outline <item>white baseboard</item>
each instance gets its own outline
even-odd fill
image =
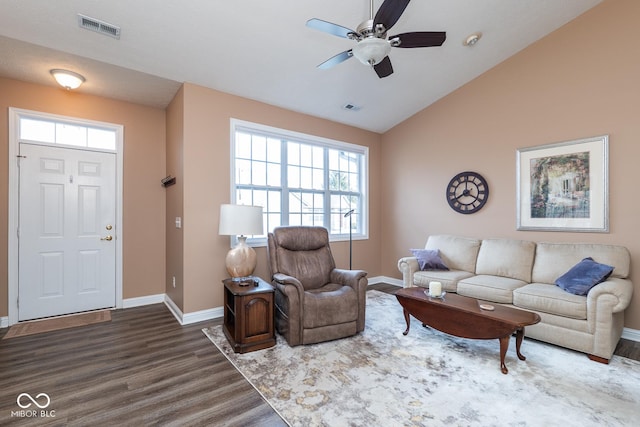
[[[640,330],[632,329],[628,328],[624,328],[622,334],[622,338],[637,342],[640,342]]]
[[[403,283],[402,279],[398,279],[390,277],[384,276],[377,276],[375,277],[368,278],[368,285],[373,285],[381,283],[385,283],[403,287]]]
[[[174,302],[165,293],[164,298],[164,303],[181,325],[186,325],[199,322],[220,318],[224,317],[224,311],[223,307],[218,307],[184,314]]]
[[[151,295],[139,297],[124,299],[122,308],[129,308],[142,306],[160,303],[163,303],[165,299],[165,294],[157,294],[155,295]]]
[[[0,328],[7,328],[9,325],[9,320],[8,316],[6,317],[0,317]]]

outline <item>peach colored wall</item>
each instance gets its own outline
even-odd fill
[[[408,248],[422,247],[430,234],[445,233],[478,237],[503,237],[539,241],[591,242],[624,245],[631,251],[635,293],[630,307],[626,312],[625,327],[640,330],[640,234],[637,227],[637,213],[640,208],[640,199],[636,197],[638,182],[634,177],[640,157],[640,79],[640,58],[637,45],[637,19],[640,15],[640,3],[636,0],[608,0],[383,135],[382,204],[382,275],[399,278],[397,259],[408,254]],[[516,230],[516,149],[595,136],[609,134],[610,233],[533,232]],[[464,170],[478,171],[487,179],[490,189],[490,198],[482,211],[469,215],[459,214],[450,209],[445,199],[445,187],[452,176]],[[490,49],[488,37],[475,48]]]
[[[165,112],[162,110],[94,96],[90,96],[50,87],[32,84],[10,79],[0,78],[0,161],[4,173],[0,174],[0,316],[8,315],[7,298],[7,262],[8,158],[8,107],[12,107],[93,120],[115,123],[124,125],[124,137],[123,252],[123,297],[128,298],[164,293],[165,223],[165,201],[164,190],[160,185],[160,179],[164,177],[165,167]]]
[[[370,147],[370,227],[368,240],[354,242],[354,268],[361,268],[369,271],[370,276],[378,275],[381,243],[379,227],[380,199],[379,195],[380,135],[286,110],[191,84],[184,84],[184,133],[183,137],[184,211],[184,304],[183,311],[187,313],[222,306],[223,297],[221,280],[227,276],[223,261],[229,248],[229,237],[217,235],[220,204],[230,202],[230,119],[234,118]],[[340,242],[332,245],[337,262],[341,267],[348,267],[348,243]],[[265,248],[257,248],[258,264],[255,274],[266,279],[269,275]]]
[[[184,117],[184,85],[178,92],[167,109],[167,145],[166,174],[176,177],[176,184],[166,188],[166,293],[177,306],[184,312],[184,297],[183,256],[184,251],[183,228],[177,229],[175,225],[175,217],[183,218],[184,184],[183,151]],[[176,277],[176,284],[174,289],[172,282],[172,277]]]

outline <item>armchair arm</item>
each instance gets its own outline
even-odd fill
[[[299,279],[281,273],[277,273],[272,276],[272,283],[276,289],[275,296],[275,301],[276,309],[283,314],[276,313],[276,324],[280,318],[288,319],[281,321],[287,326],[281,327],[277,325],[278,331],[285,336],[290,345],[295,345],[302,344],[303,340],[303,319],[304,289]]]
[[[293,285],[297,288],[301,289],[303,292],[304,290],[300,281],[294,277],[281,273],[277,273],[273,275],[273,281],[281,285]]]
[[[367,272],[363,270],[348,270],[334,268],[330,274],[330,281],[333,283],[340,284],[344,286],[350,286],[356,293],[358,297],[358,317],[356,327],[358,332],[364,331],[365,325],[366,297],[366,289],[368,285]]]
[[[413,277],[415,272],[419,270],[419,265],[417,259],[414,257],[404,257],[399,259],[398,263],[398,267],[399,271],[403,273],[403,287],[405,288],[414,286],[414,282]]]
[[[365,278],[368,272],[361,270],[348,270],[335,268],[331,271],[330,276],[330,282],[340,284],[347,286],[349,286],[357,290],[357,286],[361,278]]]

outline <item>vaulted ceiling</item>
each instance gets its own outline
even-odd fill
[[[384,132],[598,4],[601,0],[412,0],[388,35],[416,31],[446,31],[446,41],[439,47],[408,49],[393,48],[389,55],[395,73],[382,79],[369,67],[352,58],[329,69],[318,69],[317,65],[339,53],[352,48],[356,42],[309,28],[304,23],[313,17],[353,29],[370,17],[370,2],[376,12],[383,1],[353,0],[254,0],[232,1],[210,0],[169,1],[147,0],[55,0],[0,0],[0,76],[48,85],[56,85],[48,71],[54,68],[68,69],[84,75],[87,82],[77,91],[164,108],[169,103],[182,83],[188,82],[300,112],[377,132]],[[116,38],[79,27],[78,14],[119,27],[120,37]],[[465,45],[465,40],[474,33],[482,35],[474,46]],[[343,107],[348,104],[357,107],[350,110]]]

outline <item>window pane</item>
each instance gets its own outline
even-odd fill
[[[289,195],[289,212],[292,213],[300,213],[302,210],[302,206],[301,195],[300,193],[296,193],[290,192]]]
[[[281,141],[277,139],[269,138],[267,141],[267,161],[280,164],[281,162],[281,145],[282,147]]]
[[[290,142],[287,144],[288,148],[288,164],[293,165],[300,165],[300,144]]]
[[[300,187],[306,189],[311,189],[313,188],[312,181],[312,171],[310,168],[302,167],[304,168],[300,168]]]
[[[267,166],[267,186],[281,186],[281,171],[280,164],[268,163]]]
[[[252,203],[252,190],[246,189],[239,189],[236,193],[236,203],[239,204],[251,205]]]
[[[252,143],[252,158],[255,160],[259,160],[266,161],[266,138],[262,136],[253,136]]]
[[[68,124],[62,123],[56,123],[56,143],[68,145],[79,146],[87,146],[87,128],[83,126],[76,126]]]
[[[320,169],[313,169],[313,189],[316,190],[320,190],[324,189],[324,171]]]
[[[236,184],[251,184],[251,162],[248,160],[236,160]]]
[[[268,212],[280,212],[281,210],[281,193],[278,191],[269,191],[268,194],[268,198],[266,207]]]
[[[55,124],[52,122],[22,118],[20,120],[20,139],[27,140],[51,143],[55,143]]]
[[[253,193],[253,199],[251,204],[257,206],[262,206],[263,208],[267,206],[267,192],[262,190],[254,190]]]
[[[310,146],[308,145],[300,145],[300,164],[304,166],[312,166],[312,151]]]
[[[251,135],[244,133],[236,133],[236,158],[240,158],[249,159],[251,158]]]
[[[264,162],[254,161],[251,162],[252,172],[252,184],[262,186],[266,185],[266,165]]]
[[[288,178],[288,187],[291,188],[300,188],[300,168],[296,166],[288,166],[287,170]]]
[[[88,147],[102,149],[116,150],[116,135],[115,131],[92,128],[88,128]]]

